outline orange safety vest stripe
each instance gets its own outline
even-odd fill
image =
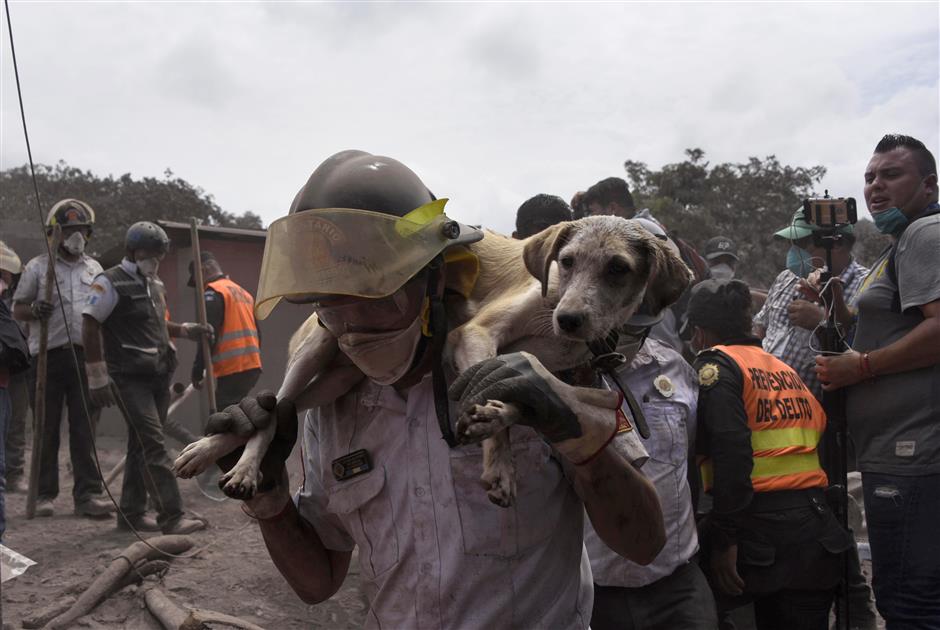
[[[743,376],[743,388],[742,397],[750,431],[754,464],[751,479],[754,491],[759,492],[825,487],[829,480],[819,464],[817,446],[826,425],[826,417],[823,408],[792,368],[757,346],[714,346],[720,351],[736,362]],[[710,490],[713,479],[711,461],[707,459],[701,465],[703,482],[706,490]]]
[[[249,293],[228,278],[219,278],[207,284],[224,297],[224,312],[223,329],[217,332],[217,338],[212,357],[213,374],[216,378],[261,367],[261,355],[256,322],[254,316],[254,299]]]

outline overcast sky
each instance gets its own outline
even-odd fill
[[[829,168],[822,188],[861,200],[862,174],[875,142],[887,131],[903,132],[921,138],[936,155],[940,130],[938,3],[562,4],[394,4],[13,2],[10,7],[34,158],[48,164],[60,159],[103,175],[160,176],[166,168],[211,193],[227,212],[255,211],[268,223],[285,213],[295,193],[319,161],[340,149],[355,148],[396,157],[414,169],[437,195],[451,197],[448,215],[511,232],[517,206],[531,195],[545,191],[567,198],[603,177],[621,175],[624,159],[642,160],[654,168],[683,159],[686,147],[701,147],[713,163],[774,154],[786,164]],[[0,167],[10,168],[26,161],[4,16],[3,21]]]

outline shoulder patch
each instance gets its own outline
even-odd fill
[[[717,364],[713,363],[705,363],[698,371],[699,386],[707,388],[713,386],[719,379],[719,368]]]

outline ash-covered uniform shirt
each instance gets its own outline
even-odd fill
[[[940,473],[940,363],[934,366],[874,377],[847,388],[847,417],[850,434],[855,444],[859,471],[899,475],[924,475]],[[858,301],[858,325],[853,347],[860,352],[867,352],[885,347],[899,340],[924,320],[920,306],[940,299],[940,214],[913,222],[901,235],[895,257],[897,285],[886,272],[887,254],[877,261],[864,283]],[[901,312],[895,311],[891,306],[899,290]]]
[[[667,538],[666,544],[651,564],[642,566],[623,558],[610,549],[597,535],[589,521],[585,518],[585,539],[595,584],[631,588],[645,586],[671,574],[680,566],[686,564],[699,548],[687,472],[690,443],[696,432],[696,412],[698,385],[696,374],[684,359],[673,349],[653,339],[648,338],[630,365],[619,370],[618,377],[625,388],[629,388],[641,405],[650,430],[650,439],[642,441],[651,458],[639,469],[654,484],[661,504]]]
[[[815,339],[813,331],[791,324],[789,319],[788,308],[795,298],[804,299],[798,288],[800,278],[786,268],[776,278],[761,309],[753,319],[754,324],[762,326],[766,331],[762,343],[763,349],[782,361],[795,370],[817,398],[821,399],[822,389],[815,372],[815,359],[821,344]],[[847,304],[854,304],[860,287],[869,270],[853,259],[839,276],[843,283],[844,298]]]
[[[65,261],[60,255],[56,257],[55,272],[71,335],[71,344],[82,346],[82,311],[90,294],[94,278],[103,271],[101,265],[91,257],[82,255],[76,262]],[[14,302],[28,304],[45,297],[46,275],[48,255],[44,254],[34,258],[28,262],[24,269],[13,298]],[[66,322],[59,306],[59,295],[53,286],[51,302],[55,307],[48,321],[48,349],[52,350],[69,344],[69,337],[66,331]],[[29,348],[32,355],[37,356],[39,347],[40,325],[29,326]]]
[[[481,447],[473,445],[449,449],[442,438],[434,408],[431,377],[427,377],[402,396],[395,389],[365,381],[336,402],[307,413],[304,431],[305,482],[295,499],[301,515],[314,526],[326,549],[349,552],[357,544],[364,591],[370,603],[365,628],[453,628],[461,630],[503,628],[588,628],[593,602],[590,565],[582,541],[584,509],[552,448],[531,429],[517,425],[510,429],[517,488],[516,503],[508,509],[492,505],[478,482],[482,471]],[[335,478],[332,468],[333,459],[366,448],[372,462],[371,471],[340,481]]]

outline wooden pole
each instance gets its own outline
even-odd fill
[[[207,325],[207,315],[204,294],[205,288],[203,282],[203,276],[201,262],[201,251],[198,230],[198,223],[196,217],[191,217],[191,237],[193,257],[193,269],[196,298],[197,319],[199,324]],[[204,359],[205,370],[204,389],[208,399],[210,415],[216,412],[215,379],[212,368],[212,356],[208,336],[202,335],[200,340]],[[215,331],[215,335],[220,335],[222,331]]]
[[[35,394],[32,450],[30,465],[26,510],[27,519],[34,519],[38,492],[38,480],[40,469],[43,437],[45,421],[46,403],[47,358],[49,317],[40,321],[39,346],[37,358],[36,390]],[[51,240],[51,253],[47,265],[44,292],[42,299],[46,302],[51,303],[56,280],[55,271],[55,264],[62,238],[60,225],[55,225]]]

